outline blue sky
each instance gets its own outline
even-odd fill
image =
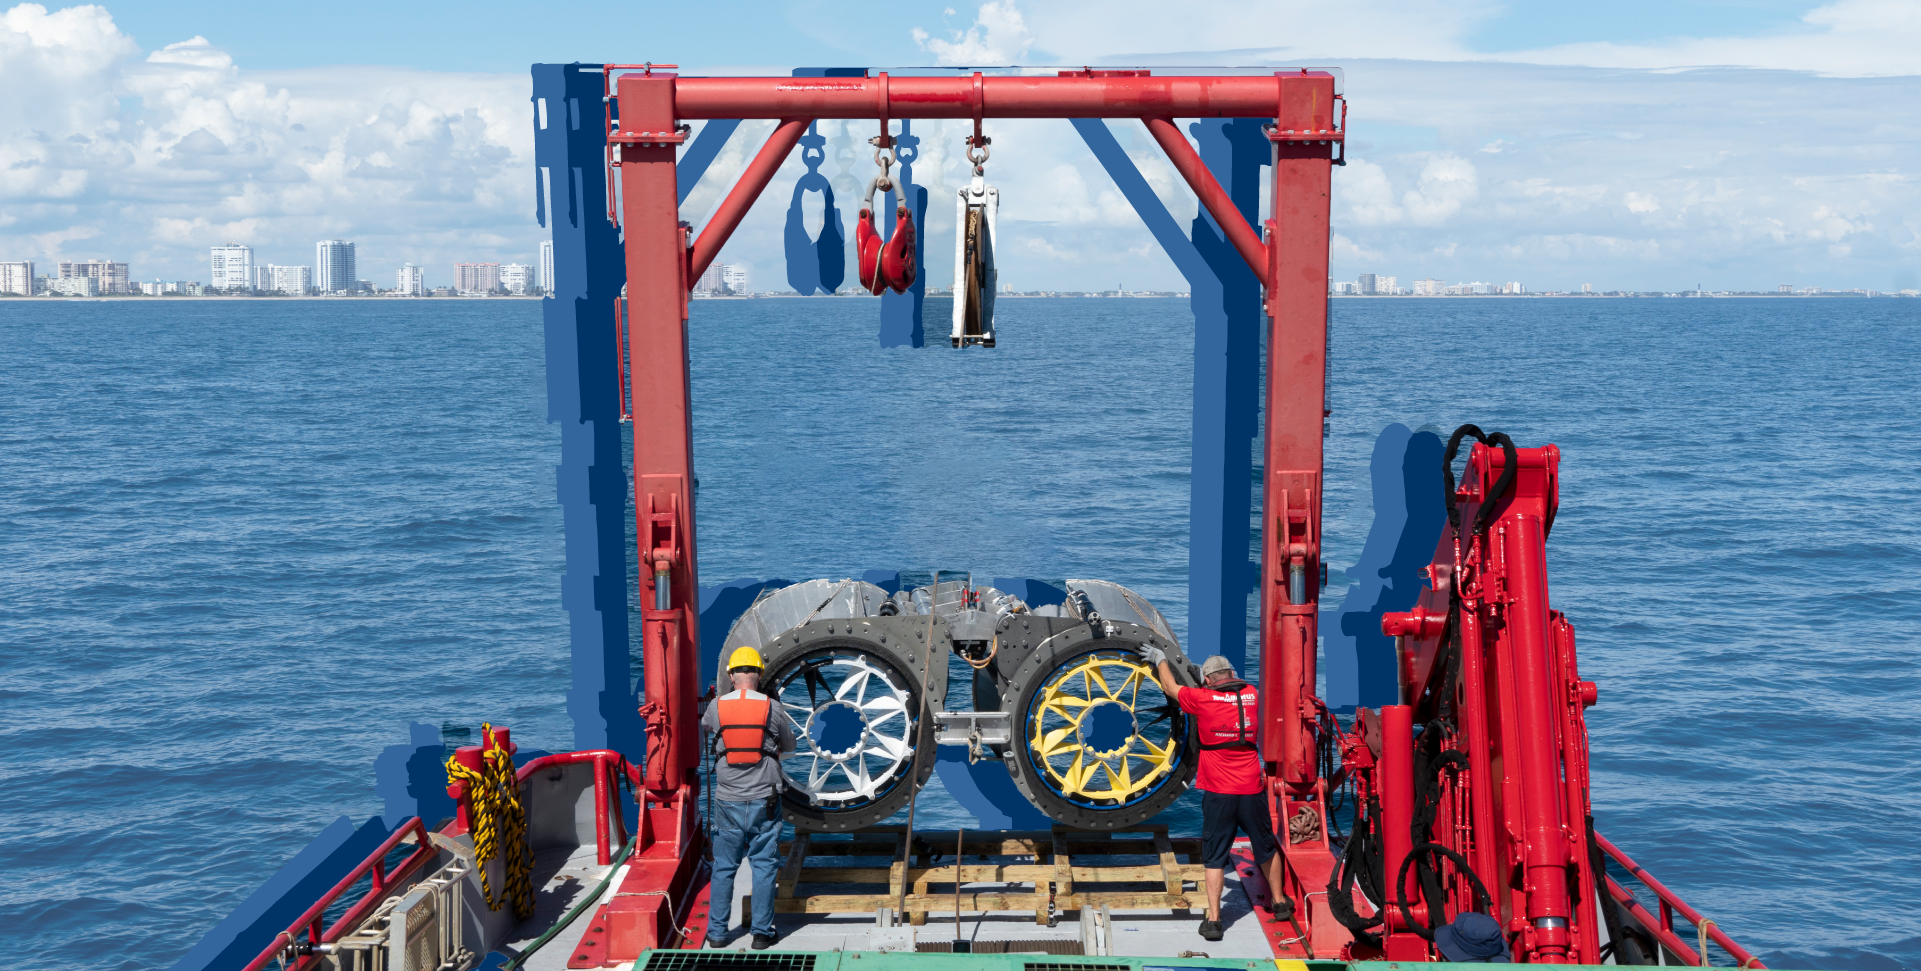
[[[123,31],[149,49],[197,35],[208,36],[242,63],[264,68],[300,68],[350,64],[403,66],[439,71],[517,71],[534,61],[666,60],[706,65],[916,64],[930,61],[906,28],[919,27],[933,34],[971,26],[973,9],[943,2],[899,2],[878,6],[826,2],[748,3],[570,2],[571,19],[539,15],[532,4],[494,0],[462,4],[459,8],[350,0],[328,3],[325,17],[312,16],[309,8],[242,8],[210,0],[139,1],[106,4]],[[1516,52],[1587,41],[1642,45],[1676,37],[1715,37],[1794,33],[1818,3],[1763,0],[1708,2],[1617,0],[1606,4],[1547,2],[1457,4],[1465,28],[1447,38],[1476,53]],[[1067,55],[1070,41],[1041,38],[1035,52]],[[1154,51],[1149,32],[1142,31],[1140,51]],[[1367,19],[1355,15],[1353,26],[1361,35]],[[1337,53],[1359,57],[1363,44]],[[1049,4],[1021,4],[1031,14]]]
[[[1921,3],[1905,0],[1558,3],[1254,0],[990,0],[971,4],[899,3],[575,4],[566,23],[524,4],[474,3],[452,10],[349,1],[314,9],[142,2],[73,7],[16,4],[0,16],[0,112],[0,259],[127,259],[140,279],[205,279],[206,247],[230,238],[256,245],[262,261],[310,263],[315,238],[358,241],[364,276],[388,286],[402,261],[428,266],[428,283],[446,282],[454,260],[531,261],[535,248],[526,65],[539,60],[668,60],[710,74],[806,65],[997,64],[1312,64],[1344,67],[1352,110],[1351,164],[1335,176],[1333,273],[1522,282],[1534,289],[1822,286],[1896,289],[1921,285],[1921,136],[1909,118],[1921,96]],[[1021,288],[1180,287],[1179,277],[1062,122],[1000,125],[993,168],[1015,265],[1003,277]],[[782,172],[723,255],[771,288],[780,277],[779,230],[799,163]],[[1136,124],[1114,129],[1176,216],[1195,211],[1192,199]],[[765,130],[745,124],[683,214],[699,224]],[[963,175],[953,132],[929,125],[923,180],[941,192]],[[828,124],[829,137],[866,137]]]

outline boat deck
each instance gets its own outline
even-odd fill
[[[1102,954],[1178,958],[1203,955],[1215,958],[1271,959],[1274,955],[1260,921],[1272,919],[1253,905],[1236,869],[1228,868],[1220,907],[1225,936],[1218,942],[1205,941],[1197,931],[1204,912],[1197,908],[1188,917],[1167,911],[1109,910],[1113,939],[1101,945]],[[1082,912],[1070,911],[1060,915],[1056,927],[1036,923],[1031,912],[961,912],[958,935],[952,913],[931,913],[923,926],[894,928],[894,932],[913,930],[916,943],[941,945],[959,938],[975,943],[1005,941],[1055,941],[1080,943],[1083,939]],[[778,938],[774,951],[875,951],[886,945],[887,933],[879,931],[874,913],[854,914],[776,914]],[[750,886],[745,867],[736,879],[727,950],[750,950],[751,939],[744,904]],[[964,884],[963,893],[1021,889],[1011,884]],[[1005,951],[1020,954],[1024,949],[1010,945]],[[1191,892],[1198,903],[1202,891],[1198,888]]]
[[[516,957],[598,885],[615,868],[596,864],[597,847],[591,844],[579,847],[553,847],[536,853],[533,873],[536,884],[534,915],[516,925],[498,951],[509,957]],[[522,967],[527,971],[564,971],[581,941],[593,925],[593,912],[584,913],[552,941],[534,953]]]

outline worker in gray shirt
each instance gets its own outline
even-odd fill
[[[727,941],[735,876],[744,854],[753,871],[752,916],[753,949],[767,949],[778,939],[774,922],[775,881],[779,863],[778,840],[782,827],[780,792],[786,788],[778,757],[795,750],[797,742],[791,722],[778,701],[758,692],[765,661],[754,647],[735,648],[727,662],[733,689],[710,705],[700,720],[704,736],[720,750],[711,781],[718,804],[711,819],[713,851],[707,946],[720,947]]]

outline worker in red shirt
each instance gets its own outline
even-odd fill
[[[1198,930],[1206,941],[1221,941],[1220,902],[1226,869],[1237,829],[1249,837],[1254,856],[1266,875],[1271,905],[1277,906],[1281,889],[1281,861],[1267,799],[1263,791],[1262,762],[1254,740],[1258,737],[1258,691],[1237,677],[1229,660],[1219,655],[1208,657],[1201,667],[1203,688],[1185,688],[1178,684],[1163,651],[1149,647],[1145,657],[1154,666],[1164,691],[1185,711],[1196,719],[1200,744],[1196,784],[1203,792],[1203,860],[1207,901],[1206,916]]]

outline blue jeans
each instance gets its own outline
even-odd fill
[[[714,821],[714,842],[707,939],[717,942],[725,938],[731,923],[731,910],[736,872],[744,855],[752,868],[752,933],[764,935],[774,935],[774,906],[779,858],[779,836],[783,825],[778,812],[769,813],[767,800],[743,803],[717,800]]]

